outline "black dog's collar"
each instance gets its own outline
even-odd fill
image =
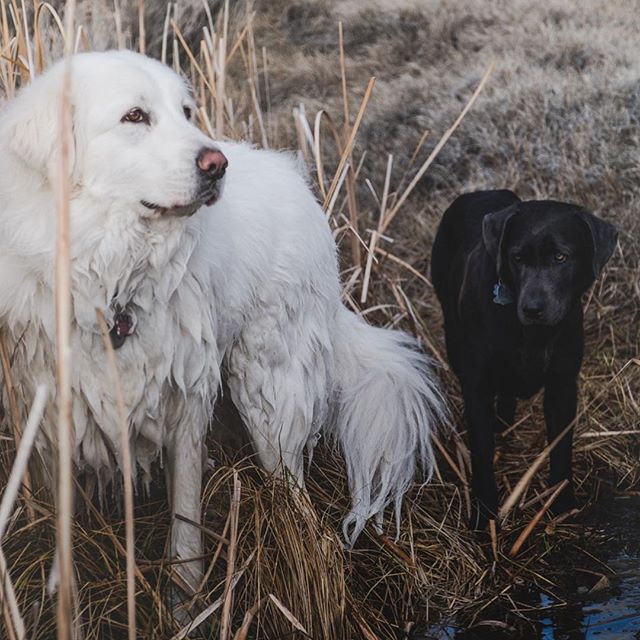
[[[499,280],[493,287],[493,303],[505,306],[514,303],[515,299],[510,289]]]

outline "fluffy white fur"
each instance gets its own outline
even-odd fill
[[[172,509],[194,521],[200,521],[201,449],[223,375],[264,467],[274,471],[285,465],[302,485],[305,448],[310,452],[323,430],[336,437],[346,461],[353,504],[344,526],[346,540],[354,542],[371,516],[380,519],[386,506],[393,502],[399,515],[401,499],[413,479],[416,455],[429,475],[433,464],[429,433],[446,412],[427,359],[417,351],[414,340],[405,334],[370,327],[341,304],[335,245],[326,218],[291,156],[229,142],[214,143],[230,160],[219,201],[186,218],[150,211],[141,200],[172,207],[192,202],[197,189],[196,155],[201,148],[214,146],[183,113],[194,102],[182,79],[160,63],[130,52],[80,54],[71,61],[74,146],[72,174],[73,400],[77,465],[95,475],[103,486],[115,476],[120,456],[115,398],[94,310],[101,309],[112,324],[118,305],[136,318],[135,332],[116,353],[124,388],[136,473],[147,478],[153,462],[164,458],[169,470]],[[26,88],[0,113],[0,325],[14,355],[13,374],[20,395],[29,400],[40,382],[54,388],[54,283],[55,201],[52,187],[58,159],[57,125],[62,66],[56,65]],[[172,531],[172,555],[184,558],[200,555],[200,534],[195,527],[176,519]],[[47,417],[38,447],[50,460],[54,453],[54,418]],[[150,125],[121,122],[122,116],[136,106],[150,112]],[[187,578],[196,585],[201,567],[197,562],[182,565]]]

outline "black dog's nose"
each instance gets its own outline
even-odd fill
[[[529,319],[534,320],[538,320],[542,317],[544,309],[543,305],[541,303],[531,302],[523,305],[522,310],[525,316]]]
[[[217,149],[209,148],[202,148],[198,154],[196,161],[198,168],[212,180],[218,180],[222,178],[228,165],[228,161],[224,154]]]

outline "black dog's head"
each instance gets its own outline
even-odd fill
[[[552,201],[515,202],[503,210],[488,214],[483,218],[483,238],[486,249],[496,261],[498,275],[502,282],[513,291],[516,300],[518,317],[522,324],[556,325],[563,319],[593,282],[613,253],[617,239],[617,232],[614,226],[598,218],[583,208],[576,205]]]

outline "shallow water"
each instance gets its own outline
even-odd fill
[[[569,549],[561,571],[553,578],[564,601],[560,602],[544,591],[527,595],[531,608],[526,614],[529,622],[516,624],[507,617],[491,616],[496,622],[465,630],[452,625],[434,628],[416,636],[414,640],[500,640],[504,639],[579,640],[640,640],[640,496],[605,499],[586,519],[585,526],[595,528],[594,535],[606,538],[606,542],[598,545],[591,573],[575,570],[575,556]]]
[[[578,587],[577,592],[568,596],[569,604],[565,607],[552,609],[540,617],[540,638],[547,640],[626,640],[640,638],[640,497],[613,498],[607,506],[600,507],[595,515],[595,524],[611,539],[604,547],[605,554],[598,553],[598,558],[604,562],[609,570],[601,569],[607,576],[608,582],[601,591],[584,593],[585,587]],[[541,594],[541,606],[546,605],[549,598]]]

